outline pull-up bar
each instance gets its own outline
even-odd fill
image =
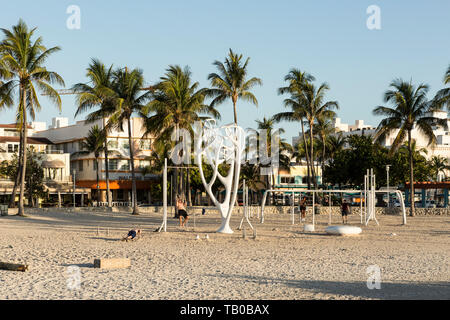
[[[300,191],[290,190],[269,189],[265,191],[263,197],[261,205],[261,216],[260,223],[264,223],[264,210],[268,192],[278,192],[290,194],[294,195],[296,193],[313,193],[313,204],[312,208],[313,220],[313,226],[315,222],[315,199],[314,195],[317,193],[330,193],[330,207],[331,205],[331,193],[360,193],[360,199],[362,199],[363,190],[352,190],[316,190],[304,189]],[[400,190],[396,190],[392,192],[394,192],[399,198],[401,205],[402,212],[403,218],[403,225],[406,225],[406,212],[402,194]],[[386,191],[373,190],[374,193],[386,193]],[[360,202],[360,206],[361,210],[360,215],[362,220],[362,202]],[[292,208],[293,224],[294,222],[294,214]],[[331,220],[331,209],[329,214]],[[328,222],[331,223],[331,221]]]

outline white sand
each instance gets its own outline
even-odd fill
[[[26,218],[14,216],[0,217],[0,262],[28,263],[31,269],[27,272],[0,271],[0,299],[303,299],[450,299],[450,272],[449,267],[450,245],[450,217],[408,217],[408,225],[401,227],[401,216],[379,216],[380,227],[371,223],[360,236],[342,237],[325,235],[324,230],[327,226],[328,215],[317,216],[316,233],[305,234],[301,225],[292,226],[288,215],[269,216],[263,225],[252,219],[257,229],[257,240],[251,239],[251,232],[247,226],[247,239],[242,239],[242,232],[236,230],[241,217],[235,215],[232,220],[233,235],[213,233],[219,225],[218,215],[214,213],[196,217],[196,231],[192,230],[193,220],[185,230],[176,227],[177,220],[169,219],[169,233],[152,232],[161,222],[160,214],[143,214],[138,216],[122,213],[71,213],[55,212],[30,215]],[[94,258],[122,257],[131,259],[132,265],[130,269],[104,270],[93,268]],[[378,265],[381,269],[381,289],[368,290],[366,269],[371,265]],[[71,265],[79,266],[81,274],[81,287],[70,291],[67,286],[68,270]],[[145,231],[143,239],[133,242],[118,241],[130,227],[141,226]],[[359,216],[350,216],[351,225],[359,225]],[[339,224],[339,217],[334,216],[334,223]],[[101,234],[97,236],[97,226],[101,227]],[[195,240],[197,233],[203,240]],[[204,239],[207,233],[210,241]]]

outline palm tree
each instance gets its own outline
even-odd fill
[[[18,178],[20,190],[18,215],[24,216],[24,198],[25,176],[27,160],[27,120],[28,114],[34,121],[36,111],[40,111],[41,107],[36,90],[37,89],[48,96],[51,102],[55,104],[60,111],[61,109],[61,99],[58,93],[51,85],[58,84],[64,86],[64,82],[61,76],[55,72],[48,71],[44,65],[45,62],[50,55],[60,50],[58,46],[47,49],[42,43],[44,41],[39,37],[33,41],[32,38],[36,28],[29,30],[24,21],[19,20],[18,24],[12,27],[12,30],[0,29],[4,33],[4,38],[0,45],[0,74],[6,81],[0,86],[0,108],[6,106],[11,108],[14,104],[14,95],[18,95],[17,119],[16,120],[20,133],[20,157],[18,175],[20,175],[20,181]]]
[[[317,89],[312,83],[306,83],[303,90],[304,92],[304,111],[305,117],[309,125],[310,145],[311,167],[313,182],[315,187],[317,188],[317,183],[315,171],[314,166],[314,125],[317,119],[324,118],[332,118],[335,114],[332,109],[338,109],[339,107],[337,101],[332,101],[324,102],[325,92],[330,89],[326,83],[322,83]]]
[[[179,66],[171,66],[166,70],[166,74],[160,78],[160,82],[156,84],[151,92],[151,100],[142,112],[144,118],[145,134],[151,134],[155,136],[155,144],[170,146],[172,150],[176,143],[180,141],[179,133],[181,129],[187,130],[193,135],[193,130],[192,126],[194,122],[206,119],[203,115],[209,115],[207,118],[213,117],[219,119],[220,115],[214,107],[206,105],[204,101],[207,94],[207,89],[203,88],[199,88],[199,82],[192,83],[191,74],[189,67],[183,69]],[[175,172],[175,179],[174,183],[175,187],[174,198],[178,192],[184,192],[179,188],[178,179],[178,170],[176,167]],[[174,133],[176,141],[170,140]]]
[[[291,69],[289,73],[285,76],[284,80],[288,82],[288,86],[279,88],[277,93],[281,95],[288,93],[291,97],[284,99],[284,106],[291,109],[292,111],[278,113],[273,116],[275,122],[287,121],[292,122],[300,122],[301,126],[301,135],[302,135],[305,153],[304,154],[306,159],[308,171],[308,189],[310,189],[311,184],[310,174],[311,176],[310,167],[310,160],[309,153],[306,147],[307,145],[304,126],[305,117],[303,91],[304,85],[309,82],[316,80],[313,76],[305,72],[303,72],[297,69]]]
[[[387,116],[379,124],[374,138],[379,141],[383,141],[391,134],[395,133],[396,135],[391,147],[390,154],[394,153],[401,145],[406,137],[408,145],[410,176],[410,198],[411,208],[410,215],[415,216],[414,193],[414,183],[412,139],[411,135],[413,128],[417,128],[428,140],[429,144],[435,143],[436,139],[433,130],[433,125],[438,125],[446,127],[446,119],[437,119],[428,113],[434,110],[432,104],[427,99],[428,86],[424,84],[420,84],[416,87],[410,82],[406,82],[401,79],[396,79],[389,85],[392,89],[385,92],[384,97],[384,102],[393,105],[393,108],[382,106],[376,107],[373,111],[374,115]]]
[[[217,67],[219,73],[212,73],[208,75],[208,80],[210,80],[212,88],[207,91],[208,96],[213,98],[211,104],[212,108],[230,98],[233,104],[234,118],[234,123],[237,124],[237,113],[236,106],[238,99],[242,99],[251,103],[257,106],[258,102],[255,96],[249,90],[253,88],[256,85],[262,85],[262,80],[255,77],[247,80],[247,67],[249,62],[249,58],[247,58],[244,63],[242,54],[236,54],[229,48],[229,53],[224,63],[216,60],[213,64]]]
[[[112,89],[113,76],[112,65],[108,68],[100,61],[97,59],[92,59],[87,69],[86,75],[91,84],[79,83],[73,86],[72,89],[77,95],[77,110],[74,117],[93,108],[99,108],[88,116],[85,122],[90,123],[98,120],[100,118],[103,122],[103,128],[106,129],[105,119],[109,114],[113,100],[114,93]],[[104,144],[105,165],[106,177],[106,196],[108,204],[108,207],[112,208],[112,200],[110,195],[108,154],[109,154],[107,139],[105,139]],[[107,131],[105,131],[105,135],[107,135]]]
[[[447,108],[450,108],[450,87],[448,87],[438,91],[434,99],[437,104],[441,106],[447,106]],[[444,84],[450,84],[450,64],[446,72],[443,80]]]
[[[141,114],[150,98],[150,91],[146,91],[141,94],[140,92],[144,85],[143,71],[139,69],[135,69],[130,71],[126,68],[118,69],[113,72],[113,82],[111,88],[113,92],[113,102],[110,107],[109,114],[110,118],[106,127],[108,130],[112,128],[117,128],[123,131],[123,124],[127,124],[129,148],[130,163],[132,178],[132,199],[133,215],[138,215],[136,181],[135,173],[134,156],[135,151],[132,139],[131,118],[134,113]]]
[[[290,81],[290,85],[287,87],[278,89],[280,94],[287,92],[291,94],[291,98],[285,100],[285,105],[291,106],[294,109],[298,109],[298,112],[302,120],[305,119],[309,126],[309,136],[310,148],[309,153],[310,161],[310,168],[314,185],[317,188],[316,176],[314,166],[314,125],[317,119],[321,117],[332,117],[334,113],[333,109],[338,109],[339,107],[337,101],[332,101],[324,102],[325,94],[329,87],[326,83],[322,83],[317,89],[312,82],[314,78],[308,74],[295,69],[293,69],[284,80]],[[278,114],[278,118],[283,118],[282,114]],[[302,133],[304,136],[304,129],[302,126]],[[289,120],[289,115],[284,119]]]
[[[335,155],[343,149],[345,145],[346,141],[346,140],[341,132],[337,133],[338,134],[328,136],[327,141],[328,150],[329,156],[331,160],[334,160]]]
[[[323,114],[318,117],[315,125],[314,126],[314,130],[318,136],[318,142],[322,149],[321,157],[321,169],[323,174],[326,157],[326,152],[329,148],[328,144],[329,138],[334,131],[331,120],[331,112],[329,113]]]
[[[81,143],[81,151],[76,152],[71,156],[85,155],[93,153],[95,158],[96,170],[96,191],[97,205],[100,201],[99,196],[99,165],[98,160],[101,154],[105,152],[106,154],[106,136],[105,132],[98,127],[98,125],[94,125],[89,131],[87,136]]]
[[[432,156],[432,157],[429,162],[430,165],[432,169],[435,181],[438,181],[439,175],[441,173],[443,173],[444,177],[444,181],[446,179],[446,175],[445,173],[450,167],[447,158],[440,156]]]

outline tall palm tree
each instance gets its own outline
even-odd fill
[[[41,107],[36,89],[47,95],[51,102],[55,104],[60,111],[61,109],[61,99],[58,93],[51,85],[58,84],[64,86],[64,82],[61,76],[55,72],[47,70],[44,64],[47,59],[54,53],[60,50],[58,46],[47,49],[42,43],[42,37],[32,40],[36,27],[30,30],[23,20],[19,20],[18,24],[12,27],[12,30],[0,29],[3,33],[4,37],[0,45],[0,74],[5,80],[0,89],[0,108],[6,106],[11,108],[14,104],[14,96],[18,96],[18,101],[16,122],[20,132],[20,157],[18,175],[20,175],[19,184],[20,190],[18,215],[24,216],[24,194],[27,151],[27,120],[28,114],[33,121],[35,118],[35,113],[41,110]]]
[[[414,193],[414,182],[412,140],[412,132],[413,128],[417,128],[428,140],[429,144],[435,143],[436,139],[433,130],[433,125],[447,126],[446,119],[439,119],[432,116],[429,112],[433,110],[433,106],[427,98],[428,85],[422,84],[415,86],[410,82],[403,81],[402,79],[396,79],[390,83],[391,89],[386,91],[384,95],[384,102],[392,105],[394,107],[378,106],[373,111],[373,115],[386,116],[379,124],[374,138],[379,141],[383,141],[390,135],[395,132],[396,136],[392,144],[390,152],[391,154],[399,148],[405,139],[407,139],[409,156],[410,178],[410,200],[411,208],[410,215],[415,216]]]
[[[113,68],[112,64],[108,69],[99,59],[92,59],[87,69],[86,75],[89,80],[89,83],[79,83],[74,85],[72,89],[77,95],[77,109],[75,116],[95,108],[98,108],[87,117],[86,122],[91,123],[101,118],[103,122],[103,129],[107,129],[105,118],[109,115],[113,101],[114,92],[112,88],[113,78]],[[109,162],[108,155],[109,153],[107,139],[104,140],[104,148],[106,179],[106,196],[108,204],[108,207],[112,208],[112,202],[109,181]],[[107,136],[108,131],[105,131],[105,136]]]
[[[114,71],[113,76],[112,91],[113,89],[113,102],[109,111],[110,115],[109,121],[106,127],[108,128],[117,128],[123,131],[123,125],[127,124],[129,148],[130,163],[132,178],[132,199],[133,215],[138,215],[137,200],[137,195],[135,171],[134,156],[135,153],[134,146],[132,139],[131,118],[133,114],[141,114],[150,98],[150,91],[140,92],[144,85],[143,71],[139,69],[134,69],[130,71],[126,68],[122,68]]]
[[[278,89],[278,94],[289,94],[291,97],[284,99],[284,106],[291,109],[292,111],[278,113],[273,116],[275,122],[287,121],[292,122],[300,122],[301,126],[301,135],[302,135],[305,153],[304,154],[306,159],[308,171],[308,190],[311,186],[310,157],[307,148],[306,149],[307,144],[304,125],[305,119],[303,89],[306,83],[316,80],[313,76],[296,68],[290,70],[288,74],[285,76],[284,80],[288,82],[287,86]]]
[[[172,65],[168,67],[164,76],[160,78],[160,82],[156,84],[151,92],[151,100],[141,112],[144,117],[145,129],[145,134],[151,134],[155,136],[155,144],[170,145],[172,150],[176,143],[180,141],[179,133],[180,129],[186,129],[193,135],[193,130],[192,126],[195,121],[200,121],[212,117],[218,119],[220,118],[220,114],[214,107],[206,105],[204,102],[207,92],[207,88],[199,88],[199,82],[192,82],[190,69],[186,66],[183,70],[179,65]],[[179,188],[178,179],[178,169],[175,169],[175,191],[173,195],[175,197],[178,192],[184,192]],[[176,136],[176,141],[171,140],[172,133]],[[202,116],[203,115],[208,115],[208,117]]]
[[[319,142],[322,149],[320,159],[321,157],[321,169],[323,174],[326,157],[326,152],[329,148],[328,144],[329,140],[328,139],[334,131],[331,120],[331,112],[325,113],[319,116],[315,125],[314,126],[314,131],[317,133]]]
[[[241,99],[249,102],[257,106],[258,102],[254,94],[249,91],[251,89],[256,85],[262,85],[262,80],[255,77],[247,80],[247,68],[249,61],[249,57],[243,62],[243,55],[235,53],[229,48],[229,53],[224,63],[216,60],[213,64],[217,67],[219,73],[212,73],[208,75],[208,80],[210,80],[212,88],[207,91],[208,96],[213,98],[211,104],[212,108],[230,98],[233,104],[234,118],[234,123],[237,124],[237,113],[236,106],[238,99]]]
[[[330,118],[335,115],[333,109],[338,109],[339,107],[337,101],[330,101],[324,102],[325,96],[326,91],[329,90],[329,86],[325,83],[323,83],[317,88],[311,83],[306,83],[303,90],[304,94],[304,111],[305,117],[309,125],[310,146],[311,166],[312,176],[314,185],[317,189],[317,184],[316,175],[314,167],[314,125],[317,119],[324,118]]]
[[[102,153],[106,153],[106,144],[107,146],[106,137],[106,133],[95,124],[89,131],[87,137],[85,137],[81,143],[81,150],[73,154],[72,156],[85,155],[93,153],[94,155],[96,167],[96,191],[97,205],[100,201],[99,196],[99,163],[98,159]]]

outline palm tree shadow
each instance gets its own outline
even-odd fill
[[[275,283],[296,289],[304,289],[318,293],[349,297],[352,298],[373,299],[394,300],[428,299],[435,300],[449,299],[450,295],[450,284],[447,282],[416,282],[400,283],[384,282],[381,280],[381,289],[369,289],[365,281],[357,282],[348,282],[316,280],[299,280],[275,278],[255,276],[220,274],[208,274],[209,277],[220,277],[230,279],[234,281],[243,281],[251,282],[262,285],[270,283]]]

